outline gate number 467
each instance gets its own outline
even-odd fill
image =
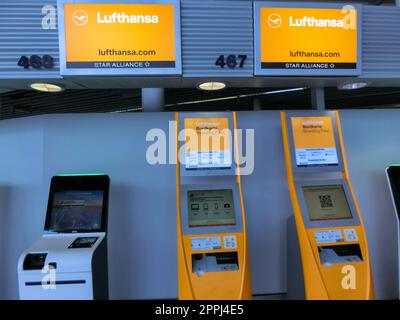
[[[226,66],[231,69],[237,68],[243,68],[243,66],[247,58],[247,55],[228,55],[225,59],[225,55],[221,55],[216,59],[215,64],[216,66],[220,66],[220,68],[224,68]]]

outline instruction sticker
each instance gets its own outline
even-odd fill
[[[224,236],[223,238],[224,244],[224,248],[227,249],[236,249],[237,247],[237,240],[236,236],[232,235],[230,236]]]
[[[185,153],[186,169],[202,169],[223,168],[230,168],[232,164],[231,154],[230,151],[194,151]]]
[[[206,237],[202,238],[192,238],[191,241],[191,248],[193,251],[198,250],[216,250],[221,249],[221,241],[220,237]]]
[[[317,244],[327,243],[344,242],[343,236],[342,235],[341,230],[326,230],[324,231],[315,231],[314,234]]]
[[[324,165],[332,165],[338,163],[338,159],[337,155],[336,148],[312,148],[308,149],[295,149],[296,155],[296,162],[298,166],[303,166]]]

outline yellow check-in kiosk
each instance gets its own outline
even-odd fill
[[[179,299],[188,300],[224,300],[251,299],[251,284],[246,234],[246,223],[239,167],[236,165],[238,138],[235,131],[236,125],[236,113],[175,113],[177,128],[176,133],[178,138],[177,149],[178,158],[176,175],[177,204],[178,266],[178,277]]]
[[[294,214],[288,221],[287,274],[288,299],[303,299],[320,300],[339,299],[343,300],[352,299],[358,300],[374,299],[374,291],[367,240],[361,215],[349,178],[338,112],[281,112],[281,119],[288,181]]]

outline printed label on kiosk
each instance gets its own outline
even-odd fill
[[[25,251],[20,257],[18,264],[18,272],[20,299],[39,300],[75,300],[108,299],[107,234],[109,180],[108,176],[99,174],[100,175],[66,175],[53,177],[51,183],[44,232],[41,238]]]

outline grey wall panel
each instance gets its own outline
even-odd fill
[[[396,218],[384,170],[391,164],[400,162],[400,132],[398,128],[400,117],[400,110],[348,110],[341,112],[341,120],[350,176],[365,224],[370,252],[377,298],[383,298],[390,299],[398,297],[398,272],[396,224]]]
[[[290,198],[286,175],[285,163],[283,159],[284,153],[279,112],[260,112],[238,112],[238,127],[242,129],[254,129],[255,139],[255,148],[254,152],[255,158],[253,175],[242,176],[243,193],[246,213],[248,232],[249,252],[251,259],[252,285],[254,294],[286,292],[286,220],[292,213]]]
[[[0,298],[18,299],[16,266],[19,254],[40,235],[43,226],[50,176],[62,172],[105,172],[111,176],[109,257],[111,298],[175,298],[177,293],[176,209],[175,200],[175,167],[170,165],[152,166],[145,161],[145,152],[150,143],[145,141],[146,132],[153,127],[167,130],[169,120],[173,119],[173,113],[154,113],[150,114],[97,114],[63,115],[7,120],[0,122],[0,148],[4,151],[0,159],[0,247],[2,259],[0,278]],[[350,174],[356,195],[363,215],[370,247],[377,299],[391,299],[397,296],[397,247],[394,212],[385,179],[384,170],[387,165],[400,159],[398,120],[400,116],[400,110],[356,110],[340,112]],[[255,128],[255,169],[253,175],[243,177],[243,187],[249,234],[253,291],[258,294],[284,292],[286,288],[286,220],[292,212],[287,185],[279,115],[278,111],[264,112],[238,112],[239,128]]]
[[[389,78],[393,77],[400,78],[400,7],[363,6],[363,26],[362,43],[363,67],[362,77],[369,78],[380,77]]]
[[[159,114],[155,117],[149,113],[133,115],[97,115],[83,116],[79,115],[65,116],[50,116],[46,122],[44,144],[45,148],[44,173],[45,184],[49,184],[51,176],[59,173],[94,172],[103,172],[109,175],[111,179],[109,227],[109,267],[110,299],[151,298],[177,298],[177,253],[176,228],[175,167],[166,165],[152,166],[146,162],[146,150],[149,144],[145,139],[147,131],[154,127],[168,131],[168,121],[173,119],[173,113]]]
[[[47,5],[51,5],[56,7],[56,0],[16,0],[14,1],[0,1],[0,78],[12,79],[19,78],[60,78],[59,74],[58,57],[58,29],[42,29],[42,20],[45,15],[42,12],[42,8]],[[20,56],[24,55],[28,57],[35,54],[42,56],[47,54],[52,56],[55,60],[55,64],[54,69],[50,70],[44,69],[37,70],[31,68],[25,69],[17,65]]]
[[[32,239],[39,238],[44,224],[44,218],[43,214],[46,204],[45,189],[49,188],[43,184],[43,118],[28,118],[19,120],[3,122],[0,128],[0,145],[2,149],[0,164],[0,249],[1,260],[0,267],[1,274],[0,283],[0,299],[18,299],[17,274],[17,259],[24,249],[32,243]]]
[[[253,13],[251,1],[218,1],[206,0],[202,1],[194,0],[182,0],[181,5],[182,43],[183,77],[200,77],[204,76],[217,77],[251,77],[253,73]],[[219,55],[224,55],[226,56],[231,54],[237,55],[242,54],[248,56],[243,68],[230,69],[226,65],[223,69],[214,64]]]

